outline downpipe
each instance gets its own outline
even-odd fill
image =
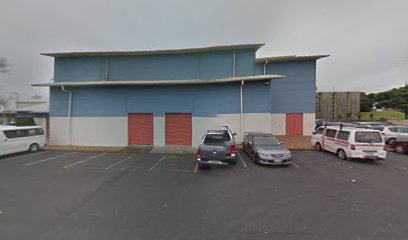
[[[242,79],[240,87],[240,132],[242,139],[242,143],[243,141],[243,137],[244,139],[243,133],[244,125],[243,127],[244,122],[243,115],[243,88],[244,82]]]
[[[69,145],[72,145],[72,120],[71,116],[72,102],[72,91],[66,90],[64,86],[61,86],[61,90],[69,94],[68,107],[68,127],[69,141]]]

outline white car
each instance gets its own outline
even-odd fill
[[[389,144],[393,141],[408,141],[408,127],[404,126],[383,126],[379,127],[374,127],[372,128],[381,131],[381,133],[386,143]]]
[[[339,158],[344,160],[357,158],[364,159],[385,159],[387,154],[384,148],[385,144],[383,138],[378,130],[356,128],[336,126],[319,127],[313,134],[311,142],[318,151],[329,151],[337,154]]]
[[[44,133],[44,129],[39,126],[32,126],[20,127],[12,126],[0,125],[0,156],[10,154],[27,151],[34,152],[39,150],[45,146],[46,140]]]

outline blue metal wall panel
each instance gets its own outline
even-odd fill
[[[145,56],[112,57],[109,58],[109,71],[110,79],[115,80],[135,80],[139,79],[143,80],[172,79],[199,79],[199,56],[196,54],[185,54],[183,55]]]
[[[126,116],[128,112],[152,112],[157,116],[162,116],[166,112],[193,113],[194,116],[214,116],[218,114],[239,113],[240,109],[239,82],[230,84],[202,85],[185,86],[187,85],[147,87],[106,87],[84,88],[73,88],[73,116]],[[269,86],[264,86],[264,81],[254,82],[246,82],[243,89],[244,113],[260,113],[264,112],[281,113],[314,113],[315,75],[315,62],[310,62],[295,62],[268,64],[267,74],[285,74],[286,78],[272,81]],[[67,116],[68,95],[57,88],[51,88],[51,116]]]
[[[72,116],[82,117],[89,116],[127,116],[128,113],[140,113],[153,112],[155,116],[164,116],[165,113],[193,113],[194,116],[216,116],[217,114],[236,113],[240,112],[239,84],[219,84],[215,85],[191,85],[167,86],[123,87],[69,88],[73,93],[73,97]],[[68,94],[64,93],[58,88],[51,88],[51,103],[52,101],[50,116],[67,116],[68,102]]]
[[[233,69],[233,51],[220,51],[218,52],[209,52],[200,54],[200,67],[199,71],[200,79],[207,79],[216,78],[231,77]]]
[[[105,58],[83,57],[74,57],[70,58],[55,58],[54,75],[54,82],[69,81],[90,81],[104,79],[105,77]]]
[[[239,83],[231,83],[229,84],[205,85],[195,85],[127,87],[104,87],[70,88],[73,92],[73,116],[124,116],[132,112],[153,112],[155,116],[162,116],[167,112],[191,113],[195,116],[214,116],[218,114],[240,113],[240,106]],[[271,63],[267,65],[267,74],[284,74],[286,78],[272,81],[269,86],[265,86],[263,81],[257,82],[245,82],[244,87],[244,113],[260,113],[264,112],[281,113],[294,113],[299,112],[314,113],[316,64],[315,60],[294,62]],[[171,55],[120,57],[109,57],[111,78],[123,80],[176,79],[202,79],[228,77],[232,76],[233,51],[217,51],[217,52]],[[103,79],[105,75],[105,57],[82,57],[80,58],[55,58],[55,81],[86,81]],[[263,75],[263,64],[255,64],[255,49],[244,49],[236,51],[236,76]],[[63,92],[58,88],[51,88],[50,98],[51,104],[50,116],[67,116],[68,94]]]
[[[269,112],[270,105],[269,102],[269,86],[265,86],[263,81],[258,81],[256,82],[246,82],[243,87],[243,98],[244,112],[249,113],[260,113]]]
[[[55,58],[54,77],[55,82],[66,81],[93,81],[105,79],[106,60],[109,60],[109,78],[112,80],[149,80],[166,79],[170,80],[175,79],[206,79],[231,77],[233,73],[233,49],[226,51],[221,51],[186,54],[139,56],[115,57],[75,57]],[[236,76],[253,75],[254,69],[255,49],[236,50]]]
[[[67,110],[68,108],[68,98],[69,94],[62,92],[60,88],[50,88],[50,116],[67,116],[68,112]]]
[[[256,54],[254,50],[250,49],[243,49],[241,50],[236,50],[236,76],[250,76],[255,74],[255,54]]]
[[[315,95],[316,61],[299,61],[297,62],[293,62],[271,63],[267,65],[266,74],[279,74],[286,75],[286,78],[272,81],[270,85],[271,91],[271,113],[315,113]]]

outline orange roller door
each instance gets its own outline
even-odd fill
[[[153,114],[151,113],[130,113],[132,114],[128,114],[128,139],[129,145],[152,145],[153,143]]]
[[[303,134],[303,114],[301,113],[287,113],[286,116],[286,135],[289,136],[302,136]]]
[[[192,145],[192,114],[170,113],[166,113],[165,118],[165,139],[166,145]]]

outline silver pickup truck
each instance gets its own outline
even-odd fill
[[[197,155],[197,159],[199,168],[203,168],[207,166],[214,165],[221,165],[236,164],[236,146],[233,134],[230,129],[225,129],[225,128],[221,130],[210,130],[203,136],[202,141],[198,148]]]

